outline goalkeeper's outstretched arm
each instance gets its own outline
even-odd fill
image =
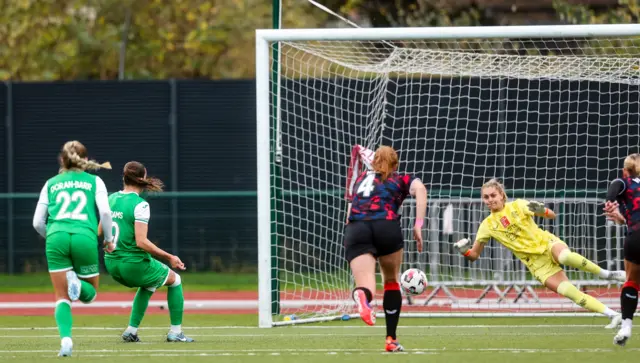
[[[486,244],[477,240],[473,244],[471,247],[471,240],[465,238],[455,243],[454,242],[454,247],[468,260],[473,261],[477,260],[480,256]]]
[[[530,201],[527,206],[530,211],[536,216],[542,217],[546,219],[553,219],[557,216],[556,215],[553,210],[552,210],[548,208],[542,203],[534,201]]]

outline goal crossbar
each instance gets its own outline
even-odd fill
[[[416,39],[449,40],[471,38],[479,39],[502,38],[553,38],[584,37],[635,36],[640,34],[640,24],[599,24],[595,25],[539,25],[517,26],[448,27],[385,28],[334,28],[326,29],[322,28],[308,29],[256,29],[256,42],[298,41],[364,40],[409,40]]]

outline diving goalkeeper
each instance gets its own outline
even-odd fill
[[[541,203],[519,199],[509,203],[503,185],[493,178],[482,186],[481,197],[492,213],[481,223],[476,235],[475,243],[471,247],[471,241],[465,238],[453,244],[470,262],[477,260],[488,242],[492,237],[502,244],[524,263],[534,277],[550,290],[568,298],[585,309],[602,314],[612,320],[605,328],[614,329],[621,323],[621,315],[608,307],[595,298],[582,292],[569,281],[560,264],[573,267],[596,275],[603,279],[625,282],[626,278],[624,271],[611,271],[603,269],[579,254],[571,251],[565,243],[554,235],[542,229],[534,222],[533,215],[549,219],[555,218],[556,214]]]

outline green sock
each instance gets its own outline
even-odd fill
[[[57,326],[59,331],[60,338],[71,337],[72,323],[72,318],[71,307],[70,303],[66,300],[58,300],[56,303],[55,313],[54,314]]]
[[[138,328],[144,316],[149,303],[150,299],[154,292],[148,290],[145,288],[138,288],[136,295],[134,299],[131,313],[130,318],[129,325],[133,327]]]
[[[88,303],[92,302],[95,298],[97,294],[97,293],[93,285],[88,282],[81,280],[80,279],[81,286],[81,290],[79,298],[80,301],[84,303]]]
[[[170,317],[171,325],[181,325],[183,316],[184,306],[184,301],[182,284],[175,287],[169,286],[167,296],[168,306],[170,313]]]

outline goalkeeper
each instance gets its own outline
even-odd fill
[[[146,168],[140,162],[132,161],[124,165],[124,189],[109,196],[109,202],[113,217],[115,248],[106,245],[105,264],[108,272],[116,281],[125,286],[138,288],[133,303],[129,325],[121,337],[126,342],[139,342],[137,331],[146,311],[151,297],[157,288],[168,286],[167,298],[171,325],[166,340],[170,342],[194,342],[191,338],[185,336],[181,328],[184,306],[183,292],[180,275],[171,270],[168,266],[158,261],[154,257],[167,261],[172,268],[184,270],[184,265],[179,258],[164,251],[148,240],[147,236],[150,213],[149,204],[139,195],[144,191],[161,191],[163,186],[160,180],[153,178],[147,178]]]
[[[471,247],[471,241],[465,238],[453,244],[470,262],[477,260],[488,242],[492,237],[512,251],[514,255],[522,261],[534,277],[549,289],[569,299],[588,310],[602,314],[611,319],[606,329],[615,329],[621,322],[621,315],[608,307],[593,297],[582,292],[569,281],[560,264],[573,267],[596,275],[603,279],[625,282],[625,271],[611,271],[603,269],[584,257],[570,250],[566,244],[554,235],[540,228],[534,221],[533,215],[549,219],[555,218],[556,214],[541,203],[519,199],[508,203],[503,185],[493,178],[482,186],[481,193],[483,201],[492,212],[481,224],[476,235],[475,243]]]

